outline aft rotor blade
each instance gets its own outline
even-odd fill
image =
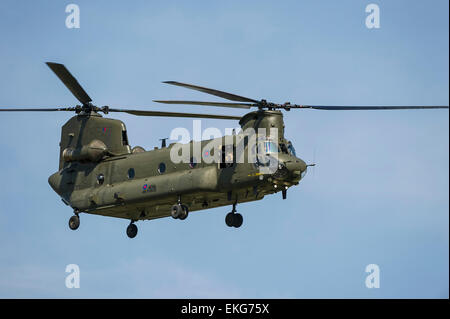
[[[92,100],[84,90],[75,78],[71,74],[66,67],[62,64],[55,63],[51,62],[45,62],[49,67],[58,77],[72,93],[81,103],[86,104],[92,101]]]
[[[329,106],[309,105],[311,106],[305,105],[299,106],[293,106],[290,108],[304,108],[324,110],[394,110],[415,109],[448,109],[450,106]]]
[[[75,108],[5,108],[0,108],[0,112],[4,111],[5,112],[33,112],[38,111],[42,112],[59,111],[75,111]]]
[[[194,90],[201,91],[201,92],[213,95],[234,101],[243,102],[259,103],[260,102],[246,97],[240,96],[226,92],[208,88],[195,85],[189,84],[173,81],[164,81],[163,83],[179,86]]]
[[[168,104],[175,104],[194,105],[211,106],[224,107],[237,108],[241,108],[248,109],[252,107],[257,106],[257,104],[251,103],[233,103],[215,102],[193,101],[186,101],[178,100],[180,101],[168,100],[153,100],[154,102]]]
[[[237,116],[218,115],[206,114],[184,113],[173,112],[155,111],[130,110],[122,109],[108,109],[108,112],[122,112],[134,115],[141,116],[147,116],[168,117],[172,117],[195,118],[199,118],[220,119],[235,120],[239,120],[242,118]]]

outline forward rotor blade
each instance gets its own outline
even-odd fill
[[[57,111],[75,111],[75,108],[10,108],[4,109],[6,108],[0,108],[0,112],[33,112],[38,111],[42,112]]]
[[[308,105],[304,105],[300,106],[294,106],[291,108],[306,108],[324,110],[393,110],[414,109],[447,109],[450,107],[448,106],[324,106],[314,105],[306,106]]]
[[[235,120],[239,120],[242,118],[237,116],[216,115],[206,114],[184,113],[173,112],[155,111],[128,110],[124,109],[108,109],[108,112],[122,112],[134,115],[141,116],[147,116],[168,117],[172,117],[195,118],[201,118],[220,119]]]
[[[194,90],[201,91],[201,92],[213,95],[234,101],[243,102],[259,103],[259,101],[245,97],[217,90],[199,86],[173,81],[164,81],[163,83],[179,86]]]
[[[160,100],[153,100],[153,102],[168,104],[176,104],[193,105],[214,106],[220,107],[241,108],[248,109],[254,106],[257,106],[257,104],[251,103],[245,104],[247,103],[234,103],[214,102],[192,101],[188,101]]]
[[[75,78],[71,74],[66,67],[62,64],[55,63],[51,62],[45,62],[49,67],[65,85],[72,93],[82,104],[86,104],[92,101],[92,100],[84,90]]]

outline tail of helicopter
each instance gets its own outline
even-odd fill
[[[61,130],[60,152],[59,165],[60,170],[68,163],[73,161],[98,162],[104,155],[119,155],[132,153],[128,142],[127,133],[125,125],[122,121],[114,119],[105,118],[98,114],[87,114],[85,115],[78,115],[73,117],[65,123]]]
[[[86,178],[82,177],[89,173],[97,163],[107,156],[122,155],[132,153],[128,141],[126,129],[123,121],[105,118],[95,112],[90,114],[81,114],[73,117],[64,124],[61,130],[59,166],[58,172],[51,175],[48,180],[49,184],[56,193],[60,195],[64,203],[71,206],[71,198],[74,191],[85,186]]]

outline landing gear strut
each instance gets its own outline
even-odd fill
[[[78,229],[79,225],[80,225],[80,221],[79,216],[77,211],[74,211],[75,215],[70,218],[69,221],[69,227],[71,230],[75,230]]]
[[[133,220],[132,220],[126,230],[127,235],[130,239],[131,238],[137,237],[136,236],[138,232],[138,229],[136,225],[135,225]]]
[[[225,218],[225,222],[227,226],[232,227],[238,228],[242,225],[243,221],[243,218],[241,214],[237,213],[236,212],[236,204],[237,203],[233,204],[233,208],[231,212],[227,214]]]

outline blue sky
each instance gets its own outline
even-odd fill
[[[0,136],[2,182],[0,188],[0,298],[100,297],[201,298],[225,297],[288,298],[449,298],[449,263],[449,127],[447,110],[359,112],[293,111],[285,114],[286,136],[292,140],[301,159],[318,164],[298,186],[289,190],[287,201],[275,194],[261,201],[237,206],[245,221],[240,230],[225,227],[224,216],[231,208],[226,207],[193,213],[183,222],[165,219],[137,223],[140,232],[133,241],[125,236],[126,220],[82,214],[80,228],[74,232],[66,224],[72,213],[58,198],[46,181],[58,168],[60,128],[72,114],[3,113],[0,117]],[[449,105],[448,1],[379,1],[381,29],[365,28],[365,8],[371,1],[134,1],[130,2],[76,1],[81,11],[81,29],[65,28],[65,6],[72,2],[50,1],[4,1],[0,1],[0,107],[51,106],[73,106],[78,102],[43,62],[48,61],[65,63],[98,105],[147,109],[242,114],[234,110],[155,105],[153,99],[192,99],[215,100],[204,94],[162,84],[163,80],[178,80],[281,103],[340,105]],[[128,128],[130,144],[151,149],[175,127],[192,127],[192,119],[143,118],[121,115]],[[365,288],[365,266],[373,263],[380,266],[380,289]],[[80,265],[80,289],[65,288],[65,269],[68,264]],[[204,119],[202,127],[215,126],[222,130],[231,123]]]

